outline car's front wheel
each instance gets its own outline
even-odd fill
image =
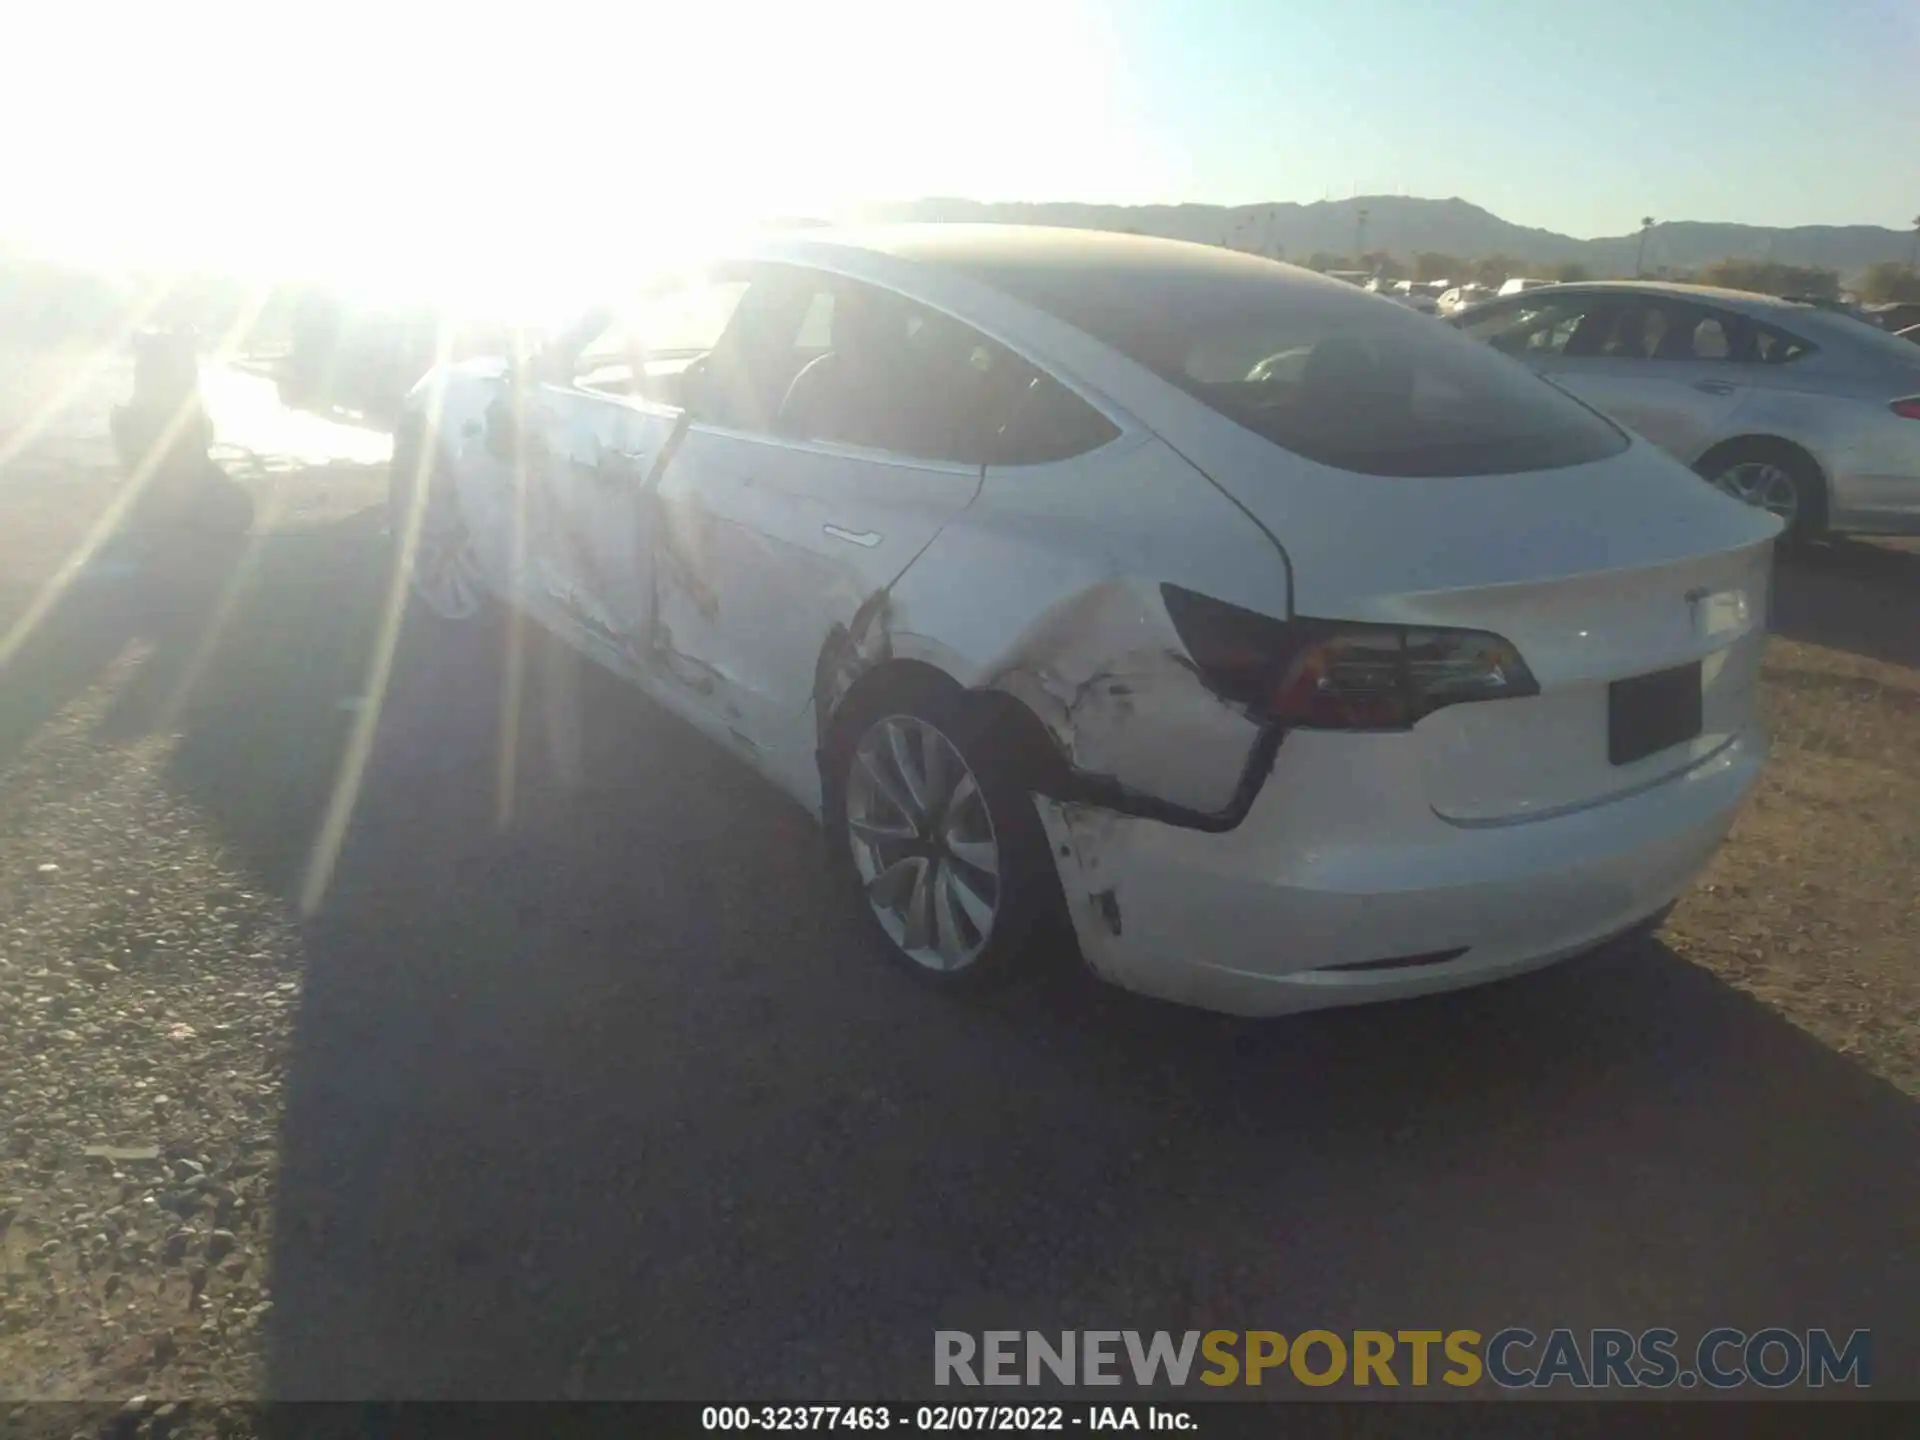
[[[823,759],[827,827],[835,866],[893,959],[925,982],[948,987],[973,987],[1003,977],[1027,960],[1059,914],[1059,884],[1017,755],[988,721],[968,712],[957,689],[915,676],[856,702],[837,719]]]
[[[466,525],[435,456],[423,449],[423,441],[408,427],[395,442],[389,482],[389,528],[397,563],[405,566],[410,595],[430,614],[444,620],[468,620],[485,608],[486,592]]]

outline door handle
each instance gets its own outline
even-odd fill
[[[868,531],[852,531],[829,523],[822,526],[823,533],[830,537],[867,548],[875,547],[883,538],[879,533]]]
[[[1694,388],[1705,393],[1717,395],[1732,395],[1738,387],[1729,382],[1707,379],[1702,379],[1692,382]]]

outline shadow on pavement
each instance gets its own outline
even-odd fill
[[[934,1328],[1187,1328],[1671,1326],[1689,1338],[1714,1325],[1875,1328],[1877,1393],[1914,1393],[1920,1114],[1898,1093],[1651,941],[1449,999],[1263,1023],[1235,1022],[1140,1001],[1066,973],[972,1004],[930,994],[881,966],[826,888],[813,824],[722,752],[608,682],[559,662],[531,706],[579,716],[584,785],[556,785],[531,738],[516,825],[492,826],[491,735],[473,710],[498,689],[483,638],[398,702],[404,754],[380,756],[328,908],[308,928],[309,969],[289,1075],[276,1241],[269,1384],[277,1397],[905,1397],[930,1392]]]
[[[334,725],[316,751],[311,718],[357,687],[388,564],[377,509],[319,518],[307,514],[286,526],[288,502],[280,490],[324,493],[330,477],[348,495],[366,486],[366,468],[286,465],[243,454],[225,466],[255,498],[260,520],[250,536],[206,539],[163,580],[142,579],[107,546],[95,562],[80,571],[0,671],[0,766],[13,757],[61,710],[101,682],[116,663],[125,668],[99,727],[103,740],[126,741],[159,726],[184,730],[193,742],[227,743],[239,729],[253,745],[238,758],[263,762],[233,773],[244,782],[276,774],[281,763],[328,752]],[[0,587],[0,621],[10,625],[36,601],[32,588]]]
[[[1772,633],[1895,665],[1920,668],[1920,548],[1900,543],[1878,544],[1838,539],[1781,556],[1776,572],[1771,623]]]

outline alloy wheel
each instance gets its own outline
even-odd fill
[[[1800,507],[1799,487],[1790,473],[1778,465],[1767,461],[1754,460],[1736,463],[1721,471],[1714,479],[1715,486],[1731,497],[1774,514],[1791,526],[1798,518]]]
[[[905,956],[932,971],[955,972],[971,966],[988,946],[1002,902],[1001,849],[980,783],[952,742],[935,725],[912,715],[892,715],[876,721],[859,741],[848,770],[845,814],[853,862],[876,921]]]

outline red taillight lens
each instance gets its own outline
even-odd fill
[[[1283,723],[1320,728],[1400,728],[1413,723],[1402,656],[1403,634],[1393,628],[1346,629],[1306,640],[1277,678],[1265,698],[1265,712]]]
[[[1891,401],[1889,408],[1899,417],[1920,420],[1920,396]]]
[[[1343,623],[1304,619],[1283,622],[1167,585],[1163,589],[1170,617],[1193,659],[1220,695],[1247,705],[1254,713],[1290,726],[1341,729],[1407,729],[1429,713],[1452,704],[1535,695],[1539,686],[1514,646],[1488,632]]]

